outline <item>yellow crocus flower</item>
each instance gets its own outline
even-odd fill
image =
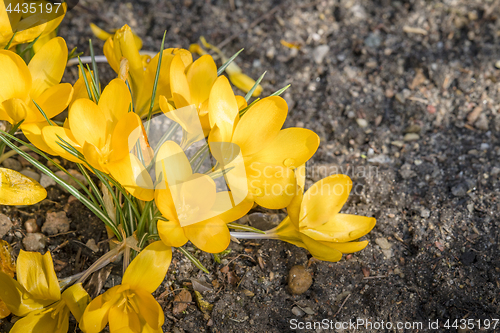
[[[60,24],[66,13],[67,5],[64,1],[60,6],[54,5],[48,1],[21,1],[17,0],[11,1],[0,0],[0,48],[4,48],[12,38],[11,46],[31,42],[38,37],[43,38],[55,30]],[[24,6],[26,5],[36,9],[35,13],[26,9],[27,13],[23,13]],[[51,13],[48,13],[47,8],[48,4],[52,8]],[[10,7],[10,11],[6,10]]]
[[[135,106],[134,111],[142,118],[147,116],[150,108],[151,100],[159,58],[159,53],[151,59],[149,56],[141,56],[132,31],[128,25],[124,25],[111,37],[106,40],[104,47],[104,53],[111,67],[117,74],[120,73],[120,65],[122,58],[128,59],[129,77]],[[187,66],[192,63],[192,55],[188,50],[170,48],[163,51],[162,60],[156,96],[154,103],[153,112],[159,111],[159,96],[164,95],[167,99],[171,99],[172,95],[170,89],[170,65],[175,55],[180,53],[183,63]]]
[[[41,328],[46,332],[64,333],[68,331],[70,311],[79,322],[90,297],[80,284],[73,285],[61,294],[58,281],[55,273],[51,256],[48,251],[43,257],[40,253],[21,251],[18,258],[16,271],[17,281],[7,274],[0,272],[0,283],[2,287],[0,297],[10,311],[17,316],[23,317],[14,324],[11,333],[33,333],[40,332]]]
[[[203,251],[211,253],[219,253],[226,249],[230,241],[230,234],[226,223],[231,222],[245,215],[251,208],[253,204],[242,200],[245,195],[240,195],[240,199],[232,197],[238,195],[233,191],[216,191],[216,185],[213,179],[207,175],[192,172],[190,163],[180,146],[172,141],[167,141],[161,147],[156,157],[156,165],[157,179],[163,179],[155,191],[155,202],[162,215],[169,221],[158,221],[157,227],[161,239],[166,245],[177,247],[184,245],[188,240]],[[227,209],[232,207],[231,200],[238,205],[228,213]]]
[[[219,149],[215,144],[227,142],[238,146],[244,159],[249,190],[249,195],[258,205],[271,209],[280,209],[289,205],[295,194],[295,187],[296,181],[293,169],[303,164],[312,157],[319,145],[319,137],[312,131],[301,128],[293,128],[281,129],[285,121],[288,111],[288,107],[284,99],[278,96],[273,96],[262,99],[249,108],[245,114],[240,119],[238,102],[233,93],[227,79],[221,76],[217,79],[212,88],[209,99],[209,118],[212,128],[208,140],[215,158],[227,169],[231,166],[216,156],[231,155],[217,150],[224,149],[224,145],[218,144]]]
[[[127,268],[123,276],[122,283],[110,289],[90,302],[82,316],[80,327],[84,333],[97,333],[102,331],[109,321],[109,329],[111,333],[120,332],[162,332],[162,326],[164,322],[164,316],[162,308],[151,294],[157,289],[164,279],[172,258],[171,248],[164,245],[160,240],[149,245],[143,250],[138,255]]]
[[[46,143],[54,153],[74,162],[81,163],[79,159],[75,157],[58,145],[59,137],[70,144],[82,154],[90,165],[96,169],[111,175],[133,195],[141,200],[152,201],[154,187],[151,179],[140,160],[134,155],[129,153],[132,147],[138,142],[145,143],[147,139],[144,135],[142,123],[137,114],[129,111],[132,101],[128,88],[122,79],[114,79],[104,89],[97,104],[91,100],[82,98],[77,100],[71,105],[68,116],[68,120],[64,127],[54,126],[44,126],[43,131],[43,137]]]
[[[276,228],[266,232],[270,238],[276,238],[306,249],[317,259],[334,262],[339,261],[344,253],[351,253],[359,251],[366,247],[369,241],[353,241],[369,233],[376,224],[375,218],[363,216],[339,213],[347,199],[353,183],[347,175],[332,175],[317,182],[303,195],[300,186],[296,196],[287,209],[289,214]]]
[[[0,120],[5,120],[13,124],[23,121],[21,128],[26,137],[37,147],[47,152],[52,153],[41,137],[41,129],[48,124],[44,117],[32,101],[37,103],[49,119],[61,113],[68,105],[72,97],[73,89],[70,83],[59,83],[64,72],[68,54],[66,43],[60,36],[49,41],[38,51],[27,66],[16,53],[6,50],[0,50],[0,80],[2,84],[0,88]]]
[[[0,168],[0,205],[31,205],[37,203],[46,198],[47,194],[46,190],[36,181],[16,171],[4,168]]]

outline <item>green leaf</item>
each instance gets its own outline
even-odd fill
[[[89,39],[89,43],[90,53],[92,61],[92,67],[94,75],[94,82],[97,92],[98,100],[100,97],[100,84],[98,71],[97,64],[95,60],[94,50],[93,47],[92,41],[93,40]]]
[[[82,76],[84,80],[85,85],[87,90],[88,96],[90,100],[94,101],[93,95],[92,95],[91,91],[87,78],[83,64],[80,58],[78,56],[79,66],[81,70]]]
[[[43,116],[46,120],[51,126],[54,126],[53,122],[50,120],[40,106],[32,99],[32,101]]]
[[[237,52],[231,57],[219,68],[217,72],[217,76],[223,75],[222,74],[226,69],[234,60],[244,49],[243,48]]]
[[[155,79],[152,94],[150,108],[148,113],[146,133],[149,134],[150,121],[152,116],[155,99],[156,98],[157,88],[160,72],[163,54],[166,35],[166,31],[165,30],[163,37],[161,45],[161,47],[159,55],[159,59],[155,76]]]
[[[16,30],[13,34],[13,35],[6,46],[5,47],[4,49],[6,50],[10,49],[10,47],[17,33],[17,32]]]
[[[26,46],[24,50],[19,54],[22,58],[27,51],[32,49],[34,44],[36,43],[41,36],[41,33],[39,36]],[[31,57],[30,58],[31,60]]]
[[[200,261],[189,252],[185,249],[182,247],[177,247],[178,250],[182,253],[197,267],[204,272],[208,274],[209,274],[209,271],[202,265]]]
[[[265,234],[265,232],[263,231],[247,225],[244,225],[233,222],[227,224],[227,227],[235,230],[251,232],[262,234]]]
[[[270,95],[271,96],[279,96],[291,86],[291,84],[288,85],[282,88]]]
[[[249,92],[246,94],[245,99],[248,102],[251,97],[252,97],[253,93],[255,90],[259,85],[262,80],[267,72],[266,70],[259,78]]]
[[[260,100],[260,98],[256,98],[253,102],[246,107],[240,111],[239,112],[239,116],[241,117],[255,104]]]

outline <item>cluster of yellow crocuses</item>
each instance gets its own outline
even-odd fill
[[[121,284],[112,288],[89,303],[89,297],[79,283],[61,292],[49,254],[20,252],[17,265],[17,281],[7,274],[0,272],[1,291],[0,298],[12,313],[23,318],[17,321],[11,332],[37,332],[36,327],[46,327],[48,332],[67,332],[70,311],[84,332],[100,332],[109,321],[110,332],[160,332],[164,313],[151,294],[163,281],[171,259],[171,247],[180,248],[189,241],[203,251],[216,254],[225,250],[233,237],[279,239],[307,249],[316,258],[333,262],[341,259],[343,253],[352,253],[364,248],[369,241],[355,241],[369,232],[375,225],[375,218],[339,213],[353,186],[348,176],[332,175],[316,183],[305,192],[304,166],[319,147],[319,136],[304,128],[283,128],[288,112],[287,102],[277,94],[247,103],[252,95],[258,95],[262,88],[238,69],[238,86],[249,94],[245,96],[236,95],[228,79],[222,75],[211,55],[204,54],[195,60],[189,50],[168,48],[153,56],[140,52],[141,44],[127,25],[107,36],[103,54],[118,76],[101,89],[97,68],[79,66],[80,77],[75,84],[60,83],[67,63],[68,49],[64,39],[56,36],[41,46],[28,64],[12,50],[0,50],[0,119],[20,127],[27,139],[40,151],[77,163],[90,182],[95,175],[101,182],[102,194],[95,185],[86,193],[106,224],[120,241],[131,237],[137,241],[139,253],[126,270]],[[228,226],[245,228],[235,222],[257,206],[272,209],[287,209],[288,215],[277,228],[265,232],[230,232]],[[69,114],[62,123],[52,119],[67,109]],[[199,169],[204,162],[211,164],[204,172]],[[158,123],[170,123],[169,127],[154,126]]]

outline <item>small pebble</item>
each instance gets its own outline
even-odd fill
[[[359,127],[364,128],[368,126],[368,124],[367,120],[362,118],[358,118],[356,121]]]
[[[321,64],[328,53],[330,49],[328,45],[319,45],[321,46],[317,46],[313,51],[313,58],[316,63],[317,64]]]
[[[20,171],[20,173],[27,177],[28,177],[36,181],[36,182],[40,181],[41,175],[33,171],[26,169],[24,169]]]
[[[50,186],[55,186],[56,184],[56,182],[50,177],[45,174],[42,174],[40,178],[40,184],[42,187],[47,188]]]
[[[39,231],[39,228],[37,223],[35,219],[28,219],[24,224],[25,228],[28,234],[29,233],[34,233]]]
[[[409,142],[407,141],[415,141],[420,139],[420,136],[418,134],[414,133],[408,133],[404,135],[403,141]]]
[[[94,239],[93,240],[92,238],[87,241],[86,246],[92,250],[94,252],[99,252],[99,248],[96,243]]]
[[[378,238],[374,241],[382,248],[380,249],[388,250],[386,249],[391,249],[392,245],[393,244],[390,244],[386,238],[380,237],[382,238]]]
[[[425,208],[424,207],[421,211],[421,217],[424,218],[428,218],[430,215],[430,210]]]
[[[289,290],[291,294],[299,295],[302,294],[308,290],[312,284],[312,279],[311,275],[303,266],[299,265],[295,265],[290,269],[288,277],[288,284]]]
[[[10,169],[17,171],[20,171],[22,168],[21,163],[15,159],[11,158],[8,158],[2,162],[2,166],[5,168]]]
[[[486,114],[483,113],[479,115],[478,119],[474,124],[476,128],[480,130],[487,131],[489,128],[489,122],[487,117]]]
[[[460,183],[453,187],[452,187],[451,191],[454,196],[458,197],[462,197],[466,195],[468,190],[468,185],[464,183]]]
[[[46,245],[46,238],[43,234],[39,233],[29,233],[23,238],[23,243],[25,250],[30,251],[38,251],[43,249]]]
[[[70,230],[70,224],[69,220],[66,215],[66,212],[62,211],[58,212],[49,212],[46,216],[46,220],[43,225],[41,230],[49,235],[53,235],[66,232]]]
[[[296,306],[292,308],[292,312],[295,316],[300,317],[302,317],[305,313],[298,307]]]
[[[3,214],[0,214],[0,238],[4,237],[9,231],[13,225],[9,217]]]

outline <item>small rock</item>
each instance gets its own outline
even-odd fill
[[[11,158],[8,158],[2,162],[2,166],[5,168],[10,169],[17,171],[20,171],[22,168],[21,163],[15,159]]]
[[[64,181],[70,185],[74,187],[79,188],[79,185],[64,172],[62,171],[58,171],[54,174]],[[68,169],[70,170],[67,170],[73,177],[80,181],[83,185],[87,186],[88,184],[87,180],[86,179],[82,174],[77,171],[73,169]],[[60,186],[60,188],[67,192],[67,190]]]
[[[354,119],[356,116],[354,111],[348,111],[347,116],[349,119]]]
[[[94,252],[98,252],[99,250],[99,248],[96,243],[94,239],[93,240],[92,238],[87,241],[86,246],[92,250]]]
[[[24,169],[20,171],[20,173],[27,177],[28,177],[36,181],[36,182],[40,181],[41,175],[33,171],[26,169]]]
[[[416,176],[416,172],[411,169],[411,165],[407,163],[400,168],[399,172],[402,178],[405,179],[409,179]]]
[[[397,101],[401,103],[401,104],[405,104],[406,99],[403,93],[396,93],[395,97]]]
[[[30,219],[26,221],[24,225],[27,232],[28,233],[34,233],[39,231],[39,228],[37,223],[35,219]]]
[[[416,124],[412,124],[405,129],[404,133],[420,133],[421,129],[421,127],[420,126]]]
[[[498,60],[497,62],[496,60],[495,67],[498,69],[500,69],[500,60]]]
[[[305,313],[298,307],[296,306],[292,308],[292,312],[295,316],[300,317],[302,317]]]
[[[50,186],[55,186],[56,184],[56,182],[50,177],[45,174],[42,174],[40,180],[40,185],[45,188],[47,188]]]
[[[392,162],[392,161],[388,156],[384,154],[381,154],[369,159],[368,158],[368,162],[373,163],[384,164]]]
[[[11,228],[13,224],[7,216],[3,214],[0,214],[0,238],[4,237]]]
[[[363,276],[365,277],[369,277],[370,275],[370,271],[368,267],[364,267],[360,268],[362,269]]]
[[[376,48],[380,46],[381,44],[381,39],[378,33],[372,32],[365,40],[365,45],[371,48]]]
[[[456,185],[451,189],[452,194],[457,197],[462,197],[466,195],[469,188],[469,186],[465,183],[461,183]]]
[[[311,275],[303,266],[299,265],[295,265],[290,269],[288,277],[288,284],[289,290],[291,294],[300,295],[307,291],[312,284],[312,279]]]
[[[490,147],[491,146],[487,143],[482,143],[480,147],[480,149],[484,151],[484,150],[488,150]]]
[[[251,297],[255,296],[255,292],[254,294],[252,291],[245,289],[244,291],[243,289],[243,292],[247,297]]]
[[[317,64],[321,64],[328,53],[330,49],[328,45],[319,45],[321,46],[317,46],[313,51],[313,58],[314,60]]]
[[[392,89],[388,88],[387,90],[386,88],[385,95],[388,98],[390,98],[394,97],[394,91]]]
[[[486,131],[489,129],[489,123],[486,114],[482,113],[483,114],[479,115],[478,119],[474,124],[476,128],[481,130]]]
[[[54,235],[59,233],[63,233],[69,231],[70,227],[70,223],[64,211],[59,212],[51,212],[47,213],[46,220],[42,227],[41,231],[50,235]]]
[[[375,241],[381,248],[382,249],[386,250],[391,249],[392,245],[393,244],[390,244],[386,238],[380,237],[382,238],[377,238]]]
[[[249,215],[248,214],[249,221],[251,226],[261,230],[267,230],[271,229],[275,227],[279,224],[280,220],[279,215],[275,214],[253,213]]]
[[[483,110],[482,106],[478,105],[480,106],[476,106],[467,116],[467,120],[469,124],[473,124],[478,118],[482,112]]]
[[[183,288],[179,294],[175,296],[174,301],[174,306],[172,312],[174,315],[178,315],[186,310],[188,306],[192,301],[192,297],[190,293],[190,292]]]
[[[424,218],[428,218],[430,215],[430,210],[425,208],[424,207],[421,211],[421,217]]]
[[[46,245],[46,238],[43,234],[39,233],[29,233],[24,237],[23,242],[23,244],[25,248],[25,250],[30,251],[38,251],[43,249]]]
[[[423,162],[422,160],[418,159],[414,161],[414,164],[417,166],[421,165]]]
[[[356,121],[359,127],[364,128],[368,126],[368,124],[367,120],[362,118],[358,118]]]
[[[495,176],[499,174],[500,174],[500,168],[498,167],[493,167],[490,172],[491,176]]]
[[[407,141],[415,141],[420,139],[420,136],[418,134],[414,133],[408,133],[404,135],[403,141],[409,142]]]
[[[404,143],[403,141],[395,140],[397,141],[392,141],[391,144],[397,147],[401,147],[399,148],[403,147]]]

